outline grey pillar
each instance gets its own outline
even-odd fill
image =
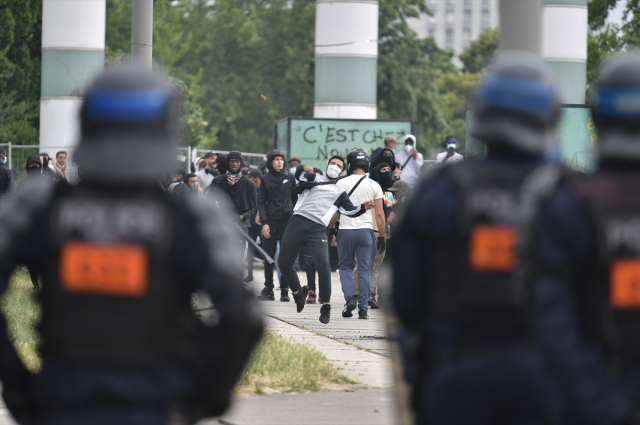
[[[541,29],[542,17],[542,0],[500,0],[500,19],[498,48],[499,52],[511,50],[522,50],[531,52],[538,56],[541,56],[541,41],[542,33]]]
[[[153,25],[153,0],[132,0],[132,14],[131,37],[131,63],[140,65],[151,68],[152,64]]]

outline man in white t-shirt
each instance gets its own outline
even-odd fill
[[[346,302],[342,317],[353,317],[352,312],[357,306],[359,310],[358,315],[359,319],[368,319],[368,303],[370,295],[372,274],[377,249],[381,252],[386,251],[385,226],[385,218],[382,205],[383,197],[382,189],[378,183],[367,177],[370,163],[369,155],[363,149],[354,149],[347,157],[349,176],[338,180],[336,184],[345,190],[352,203],[361,204],[368,201],[374,201],[374,216],[371,210],[355,218],[343,216],[340,221],[340,227],[337,237],[337,244],[339,260],[339,271],[341,283]],[[355,286],[353,271],[356,265],[356,257],[358,266],[359,294],[355,296]],[[379,231],[377,241],[373,229],[373,222],[375,218]],[[332,229],[334,223],[330,223],[329,228]]]
[[[436,163],[441,165],[446,164],[451,164],[456,163],[461,161],[465,158],[456,152],[455,153],[456,143],[455,139],[453,135],[448,135],[445,139],[445,144],[447,148],[447,151],[440,153],[436,156]]]

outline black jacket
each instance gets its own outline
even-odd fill
[[[214,179],[211,186],[219,188],[221,192],[226,194],[236,214],[244,216],[243,220],[238,222],[240,227],[251,227],[250,218],[253,214],[256,208],[256,185],[252,180],[245,176],[241,176],[239,181],[232,188],[228,183],[226,174],[218,176]],[[207,197],[216,199],[212,191],[209,191]]]
[[[0,200],[8,198],[15,189],[15,182],[12,171],[4,166],[4,164],[0,164]]]
[[[292,190],[295,186],[295,179],[294,175],[287,172],[284,167],[280,172],[276,172],[272,166],[273,157],[280,156],[285,158],[283,153],[277,150],[269,152],[267,156],[267,167],[269,171],[262,178],[261,186],[258,191],[258,205],[260,216],[260,220],[262,224],[268,224],[270,220],[288,220],[292,215],[297,196],[293,194]]]

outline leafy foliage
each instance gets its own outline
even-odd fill
[[[181,92],[184,113],[184,144],[206,148],[217,146],[224,149],[236,148],[247,151],[266,151],[272,148],[273,126],[277,119],[288,116],[312,116],[314,100],[314,39],[316,2],[311,0],[154,0],[154,64],[170,75],[170,83]],[[464,114],[464,93],[472,78],[465,77],[458,83],[459,71],[451,64],[451,54],[438,48],[433,39],[420,40],[407,24],[408,19],[429,12],[423,0],[379,0],[378,118],[408,118],[416,120],[418,142],[422,149],[435,150],[446,133],[458,133]],[[4,90],[0,105],[0,141],[37,141],[42,0],[28,0],[17,6],[14,0],[0,0],[0,14],[3,24],[0,29],[0,88]],[[131,28],[131,2],[127,0],[107,0],[107,14],[105,58],[107,66],[129,61]]]
[[[42,0],[26,0],[19,2],[12,0],[0,0],[0,94],[0,143],[31,144],[38,143],[39,120],[41,36]]]
[[[614,9],[620,0],[593,0],[589,5],[589,24],[594,33],[588,36],[587,79],[587,98],[591,98],[591,91],[597,80],[598,74],[598,68],[601,62],[613,54],[639,48],[640,44],[640,0],[626,0],[622,25],[606,25],[606,20],[610,11]]]
[[[480,73],[496,55],[498,40],[498,28],[493,29],[488,29],[481,33],[477,40],[470,44],[470,45],[459,57],[463,64],[463,72],[473,74]]]

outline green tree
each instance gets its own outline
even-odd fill
[[[41,28],[42,0],[26,0],[19,2],[12,0],[0,0],[0,143],[12,142],[18,144],[37,144],[39,139],[39,112],[41,59]]]
[[[491,28],[486,30],[479,36],[477,40],[470,44],[468,48],[459,55],[463,65],[462,71],[466,74],[477,74],[483,71],[486,67],[495,57],[498,50],[498,28]]]
[[[407,23],[407,19],[429,11],[422,0],[380,0],[379,7],[378,83],[377,87],[378,105],[378,115],[379,119],[396,118],[409,118],[415,120],[417,141],[420,148],[430,154],[437,152],[440,147],[440,141],[445,134],[452,131],[446,115],[441,106],[441,96],[437,84],[441,74],[457,74],[457,70],[451,61],[452,54],[439,48],[432,37],[420,40]]]
[[[607,25],[606,20],[610,11],[614,9],[620,0],[593,0],[589,5],[589,25],[594,34],[588,35],[587,80],[587,99],[591,98],[591,93],[598,76],[598,68],[602,62],[613,54],[626,51],[640,47],[640,0],[627,0],[621,25]]]

